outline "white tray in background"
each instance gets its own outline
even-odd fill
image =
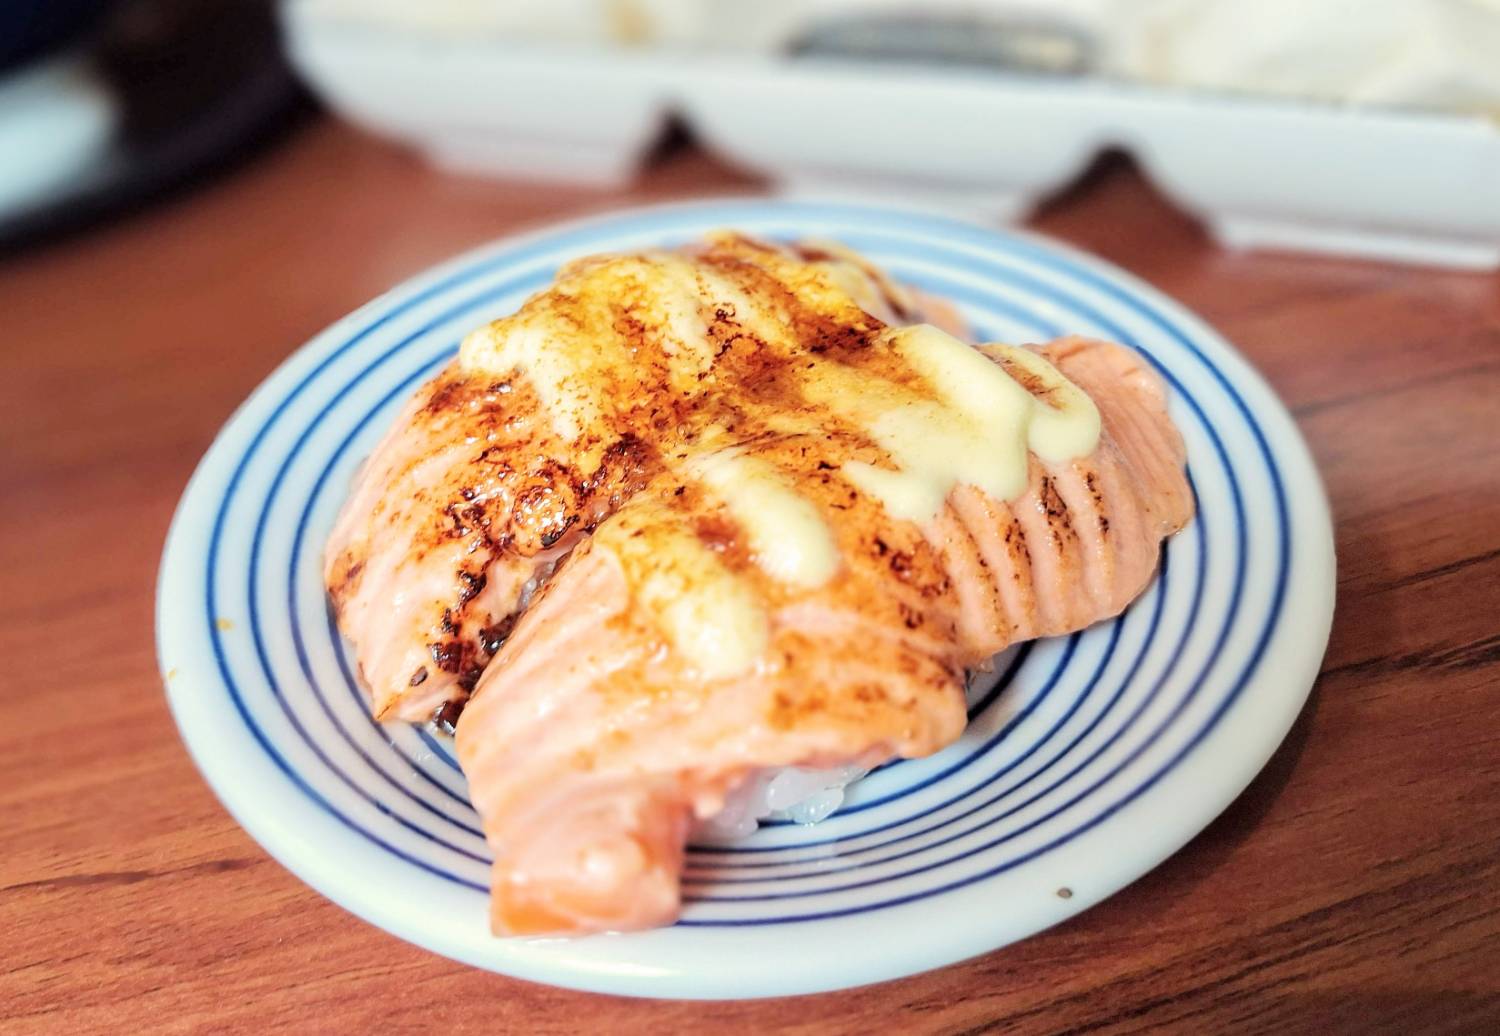
[[[673,113],[708,147],[794,193],[857,194],[960,209],[975,217],[1014,219],[1077,175],[1102,148],[1119,145],[1130,151],[1156,184],[1228,246],[1279,248],[1477,269],[1500,269],[1500,126],[1488,119],[1178,92],[1095,80],[1029,78],[718,53],[618,50],[400,36],[303,17],[292,4],[285,9],[291,57],[303,75],[336,111],[371,130],[415,146],[442,167],[501,176],[611,184],[626,182]]]

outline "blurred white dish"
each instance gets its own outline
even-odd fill
[[[1008,75],[993,70],[814,59],[703,45],[615,46],[510,39],[502,33],[407,32],[324,15],[328,0],[307,0],[284,7],[292,60],[335,110],[379,133],[408,142],[445,168],[501,176],[618,185],[631,176],[672,113],[713,149],[796,194],[849,194],[943,207],[986,219],[1015,217],[1080,173],[1102,148],[1124,145],[1161,187],[1230,246],[1286,248],[1478,269],[1500,267],[1500,124],[1482,116],[1415,113],[1124,85],[1102,79]],[[1089,4],[1073,3],[1062,23],[1087,36]]]

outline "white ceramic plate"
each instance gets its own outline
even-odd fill
[[[819,204],[726,201],[638,211],[493,245],[414,279],[339,322],[289,359],[232,418],[202,462],[179,505],[158,584],[158,643],[172,709],[193,757],[227,808],[271,854],[328,898],[404,939],[480,967],[554,984],[627,994],[675,997],[751,997],[833,989],[915,973],[1000,947],[1078,913],[1145,873],[1207,825],[1260,770],[1302,707],[1327,642],[1334,582],[1330,523],[1320,482],[1290,417],[1248,365],[1206,326],[1159,293],[1105,264],[1040,240],[900,211]],[[841,811],[818,827],[770,826],[745,843],[689,852],[682,922],[657,932],[566,940],[496,940],[486,929],[487,850],[449,747],[419,729],[372,724],[326,608],[319,570],[322,544],[354,471],[411,391],[452,355],[465,331],[513,310],[567,259],[593,252],[672,244],[725,225],[781,239],[811,234],[845,241],[906,281],[956,301],[984,339],[1027,343],[1075,332],[1117,339],[1145,352],[1170,381],[1200,510],[1195,522],[1169,542],[1158,580],[1119,620],[1008,652],[997,685],[975,689],[967,735],[936,757],[888,766],[859,784]]]

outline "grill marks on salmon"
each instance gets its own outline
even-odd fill
[[[1063,407],[1073,384],[1097,407],[1098,444],[1088,453],[1023,452],[1024,489],[1007,500],[958,480],[928,520],[902,520],[851,471],[901,469],[870,431],[868,409],[942,407],[954,429],[973,419],[901,358],[891,325],[930,315],[955,328],[956,316],[823,245],[788,250],[730,235],[674,253],[592,258],[564,268],[554,289],[466,341],[460,360],[419,393],[362,471],[328,547],[327,583],[381,719],[418,719],[473,692],[456,726],[458,755],[495,858],[491,921],[497,934],[563,934],[654,927],[677,916],[684,843],[693,824],[717,811],[732,790],[764,767],[862,765],[928,754],[956,740],[965,725],[964,675],[1013,642],[1072,631],[1119,613],[1151,580],[1162,540],[1192,517],[1182,441],[1167,414],[1164,387],[1140,356],[1118,345],[1069,337],[1034,349],[1051,367],[999,346],[979,349],[1043,408]],[[725,491],[738,473],[767,480],[797,505],[771,522]],[[956,344],[938,337],[926,361],[940,371]],[[791,538],[773,565],[764,554],[769,529]],[[798,564],[826,538],[834,565]],[[798,539],[809,509],[824,533]],[[833,576],[790,580],[785,572],[825,572]],[[701,475],[710,458],[720,481]]]
[[[570,445],[557,436],[526,379],[475,378],[454,364],[421,389],[359,472],[326,546],[325,579],[341,629],[355,645],[360,672],[378,720],[426,721],[443,703],[463,701],[512,628],[519,612],[583,535],[642,485],[656,465],[650,449],[628,437],[615,442],[586,470],[566,462]]]
[[[998,502],[968,486],[957,487],[931,533],[959,590],[962,626],[971,651],[979,656],[993,654],[1011,642],[1067,633],[1120,613],[1144,589],[1156,570],[1158,542],[1187,523],[1193,512],[1193,500],[1185,479],[1183,442],[1168,417],[1163,386],[1138,355],[1118,345],[1067,337],[1037,350],[1099,404],[1104,431],[1096,451],[1064,465],[1047,465],[1033,457],[1027,491],[1012,502]]]

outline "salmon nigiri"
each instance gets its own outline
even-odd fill
[[[365,469],[329,547],[329,583],[381,718],[417,718],[438,706],[457,716],[457,752],[494,856],[491,921],[497,934],[570,934],[662,926],[677,917],[685,839],[749,782],[777,767],[865,767],[940,750],[964,729],[964,674],[1015,641],[1073,631],[1120,612],[1152,578],[1162,541],[1192,517],[1182,441],[1167,414],[1164,386],[1139,355],[1119,345],[1073,338],[1038,347],[970,346],[952,334],[957,321],[835,245],[783,247],[723,234],[681,251],[594,257],[564,267],[552,287],[464,341],[457,363],[422,391]]]

